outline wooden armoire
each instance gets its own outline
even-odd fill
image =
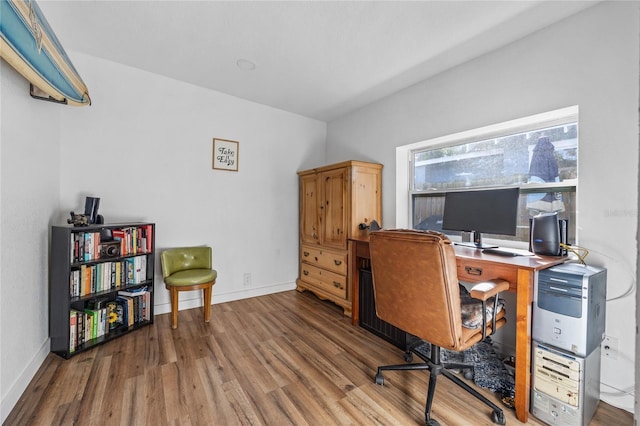
[[[348,258],[348,239],[366,236],[368,232],[367,228],[373,219],[382,225],[381,186],[382,164],[357,161],[346,161],[335,164],[298,172],[300,185],[300,209],[299,213],[300,227],[300,264],[299,277],[296,282],[298,291],[310,290],[321,299],[330,300],[342,308],[346,316],[351,316],[353,296],[352,292],[353,284],[348,282],[350,262]]]

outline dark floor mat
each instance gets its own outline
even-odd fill
[[[483,341],[462,352],[449,351],[444,349],[441,352],[442,363],[451,362],[465,363],[474,365],[474,376],[473,380],[476,385],[490,390],[499,394],[504,397],[514,397],[515,391],[514,378],[511,376],[499,357],[489,343]],[[428,358],[430,357],[430,347],[429,343],[424,342],[414,349]]]

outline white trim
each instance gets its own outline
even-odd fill
[[[563,120],[578,116],[579,109],[577,105],[513,120],[512,120],[465,131],[436,138],[417,142],[407,145],[401,147],[413,150],[418,148],[435,146],[449,143],[453,141],[476,138],[491,134],[504,133],[508,132],[514,129],[518,129],[537,124],[548,122]]]
[[[410,144],[396,148],[396,228],[408,228],[410,223],[411,199],[409,195],[410,181],[410,173],[411,151]]]
[[[42,365],[50,351],[50,339],[47,338],[39,350],[35,353],[33,357],[22,372],[3,397],[0,407],[1,422],[4,423],[7,418]]]
[[[212,297],[212,305],[249,298],[256,297],[292,290],[296,288],[295,282],[290,282],[246,289],[239,291],[233,291],[222,293],[216,293],[215,288]],[[202,292],[193,291],[193,294],[197,296],[189,299],[179,299],[179,311],[202,307],[203,303]],[[154,305],[154,315],[166,314],[171,312],[170,302],[167,302]]]
[[[576,105],[551,111],[470,130],[404,145],[396,148],[396,228],[407,228],[411,222],[411,199],[410,195],[411,181],[410,170],[411,152],[417,149],[451,144],[453,142],[468,139],[476,139],[496,134],[504,133],[534,125],[573,118],[578,119],[579,107]]]

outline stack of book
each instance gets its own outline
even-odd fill
[[[81,265],[79,268],[71,270],[70,279],[70,296],[73,297],[85,296],[94,293],[112,290],[128,286],[142,284],[147,280],[147,257],[143,255],[133,256],[121,260],[107,261],[93,265]]]
[[[114,300],[103,300],[97,299],[87,302],[83,311],[71,309],[69,322],[70,328],[69,352],[74,352],[86,342],[100,338],[120,328],[127,328],[150,320],[151,312],[151,295],[145,286],[129,291],[120,291]]]

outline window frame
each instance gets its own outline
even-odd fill
[[[413,224],[413,201],[416,196],[436,196],[444,194],[448,190],[438,189],[414,190],[414,152],[428,149],[434,149],[457,145],[506,136],[516,133],[531,131],[542,128],[560,125],[570,122],[575,122],[579,124],[579,110],[578,105],[564,108],[466,131],[426,140],[402,146],[396,147],[396,228],[411,228]],[[565,180],[558,182],[536,183],[524,183],[519,185],[523,194],[544,190],[551,192],[567,190],[575,192],[575,204],[578,205],[578,178]],[[508,245],[524,246],[526,243],[519,241],[503,240]],[[575,222],[575,239],[577,244],[579,225]],[[470,188],[473,189],[486,189],[488,186]],[[490,188],[500,188],[499,184]],[[579,155],[579,141],[578,143],[578,157]],[[578,218],[575,213],[577,223]]]

